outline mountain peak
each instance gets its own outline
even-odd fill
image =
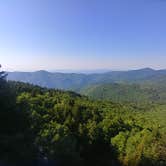
[[[142,68],[145,70],[155,70],[152,68],[146,67],[148,68]]]
[[[146,67],[148,68],[144,68],[137,70],[140,71],[156,71],[154,69],[150,68]]]
[[[48,71],[44,70],[40,70],[36,71],[36,73],[50,73]]]

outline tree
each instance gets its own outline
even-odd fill
[[[7,75],[4,71],[0,71],[0,81],[1,81],[5,79]],[[0,63],[0,69],[2,67]]]
[[[16,98],[17,98],[15,90],[15,88],[10,86],[10,84],[6,81],[6,77],[7,75],[4,71],[0,71],[0,148],[0,161],[2,160],[9,161],[25,159],[26,158],[33,154],[31,146],[33,146],[30,131],[29,133],[29,128],[30,126],[28,121],[29,121],[25,111],[20,109],[20,107],[16,102]]]

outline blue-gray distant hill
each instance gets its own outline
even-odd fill
[[[101,98],[101,94],[98,94],[101,90],[105,84],[110,84],[116,83],[121,84],[143,84],[145,88],[147,85],[148,89],[150,86],[156,89],[156,86],[161,92],[166,86],[166,70],[154,70],[150,68],[144,68],[144,69],[125,71],[112,71],[104,73],[96,74],[88,74],[66,73],[54,73],[41,70],[42,71],[30,72],[9,72],[8,75],[8,80],[24,82],[29,83],[43,87],[52,88],[58,89],[71,90],[92,96],[97,93],[99,97],[100,98]],[[107,86],[107,95],[103,94],[102,94],[102,98],[110,96],[110,93],[108,96],[108,94],[112,88],[113,87],[117,89],[119,89],[118,85],[115,87],[110,85],[108,89],[108,85]],[[143,91],[142,88],[140,92],[140,95]],[[120,86],[120,89],[123,87],[125,86]],[[96,85],[99,85],[96,89]],[[115,92],[118,91],[119,90],[115,90]],[[121,94],[124,95],[124,93]]]
[[[12,80],[17,81],[26,82],[44,87],[51,88],[70,90],[79,91],[83,88],[87,87],[88,86],[97,84],[116,83],[128,83],[130,84],[135,83],[139,83],[156,84],[154,85],[161,84],[165,84],[166,82],[166,70],[154,70],[150,68],[144,68],[144,69],[125,71],[112,71],[104,73],[96,74],[86,74],[66,73],[53,73],[45,71],[27,72],[9,72],[8,75],[8,80]]]
[[[8,75],[8,80],[18,81],[23,82],[29,83],[43,87],[52,88],[69,90],[74,89],[74,90],[83,86],[88,82],[87,77],[87,76],[83,74],[79,74],[57,73],[53,73],[45,71],[37,71],[35,72],[9,72]]]

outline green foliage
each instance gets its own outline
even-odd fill
[[[106,84],[92,85],[85,88],[81,90],[81,94],[88,96],[93,99],[108,100],[110,100],[116,102],[121,102],[126,103],[124,102],[133,103],[139,103],[137,104],[143,103],[141,104],[150,103],[166,103],[166,88],[165,84],[150,84],[146,83],[136,84],[130,84],[122,83],[120,84],[114,83],[110,84]]]
[[[131,166],[162,165],[166,164],[166,153],[165,149],[166,145],[165,139],[166,127],[164,119],[166,105],[153,105],[123,104],[113,103],[109,101],[94,101],[73,92],[48,89],[17,82],[8,82],[10,83],[5,83],[8,91],[14,93],[14,99],[10,93],[9,97],[11,101],[5,102],[5,105],[2,101],[6,99],[4,94],[2,94],[0,113],[6,113],[1,122],[0,129],[0,144],[2,148],[0,151],[0,160],[4,160],[13,161],[13,159],[18,159],[31,160],[36,156],[41,156],[46,157],[49,159],[59,161],[63,165],[76,165],[115,166]]]
[[[35,151],[32,142],[32,134],[29,130],[29,120],[27,115],[24,111],[19,108],[16,102],[16,94],[14,93],[14,89],[11,89],[9,85],[6,81],[4,76],[5,74],[4,72],[0,74],[0,148],[0,160],[5,160],[14,162],[15,161],[19,160],[23,160],[26,158],[33,158],[33,154],[35,157]]]

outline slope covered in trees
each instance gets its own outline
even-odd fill
[[[134,84],[121,84],[114,83],[110,84],[92,85],[82,89],[80,93],[84,95],[88,96],[93,99],[108,100],[110,100],[116,102],[121,102],[126,103],[124,102],[141,103],[166,103],[166,84],[154,84],[150,83]]]
[[[75,165],[89,166],[93,165],[98,166],[145,166],[150,165],[155,166],[166,165],[166,148],[165,135],[166,131],[165,118],[166,105],[147,105],[121,104],[103,101],[94,101],[73,92],[66,92],[58,90],[53,90],[16,82],[6,82],[1,77],[0,88],[0,116],[1,120],[0,131],[0,161],[7,162],[18,165],[33,165],[41,160],[47,163],[51,161],[55,163],[59,166],[64,165],[64,166]]]

